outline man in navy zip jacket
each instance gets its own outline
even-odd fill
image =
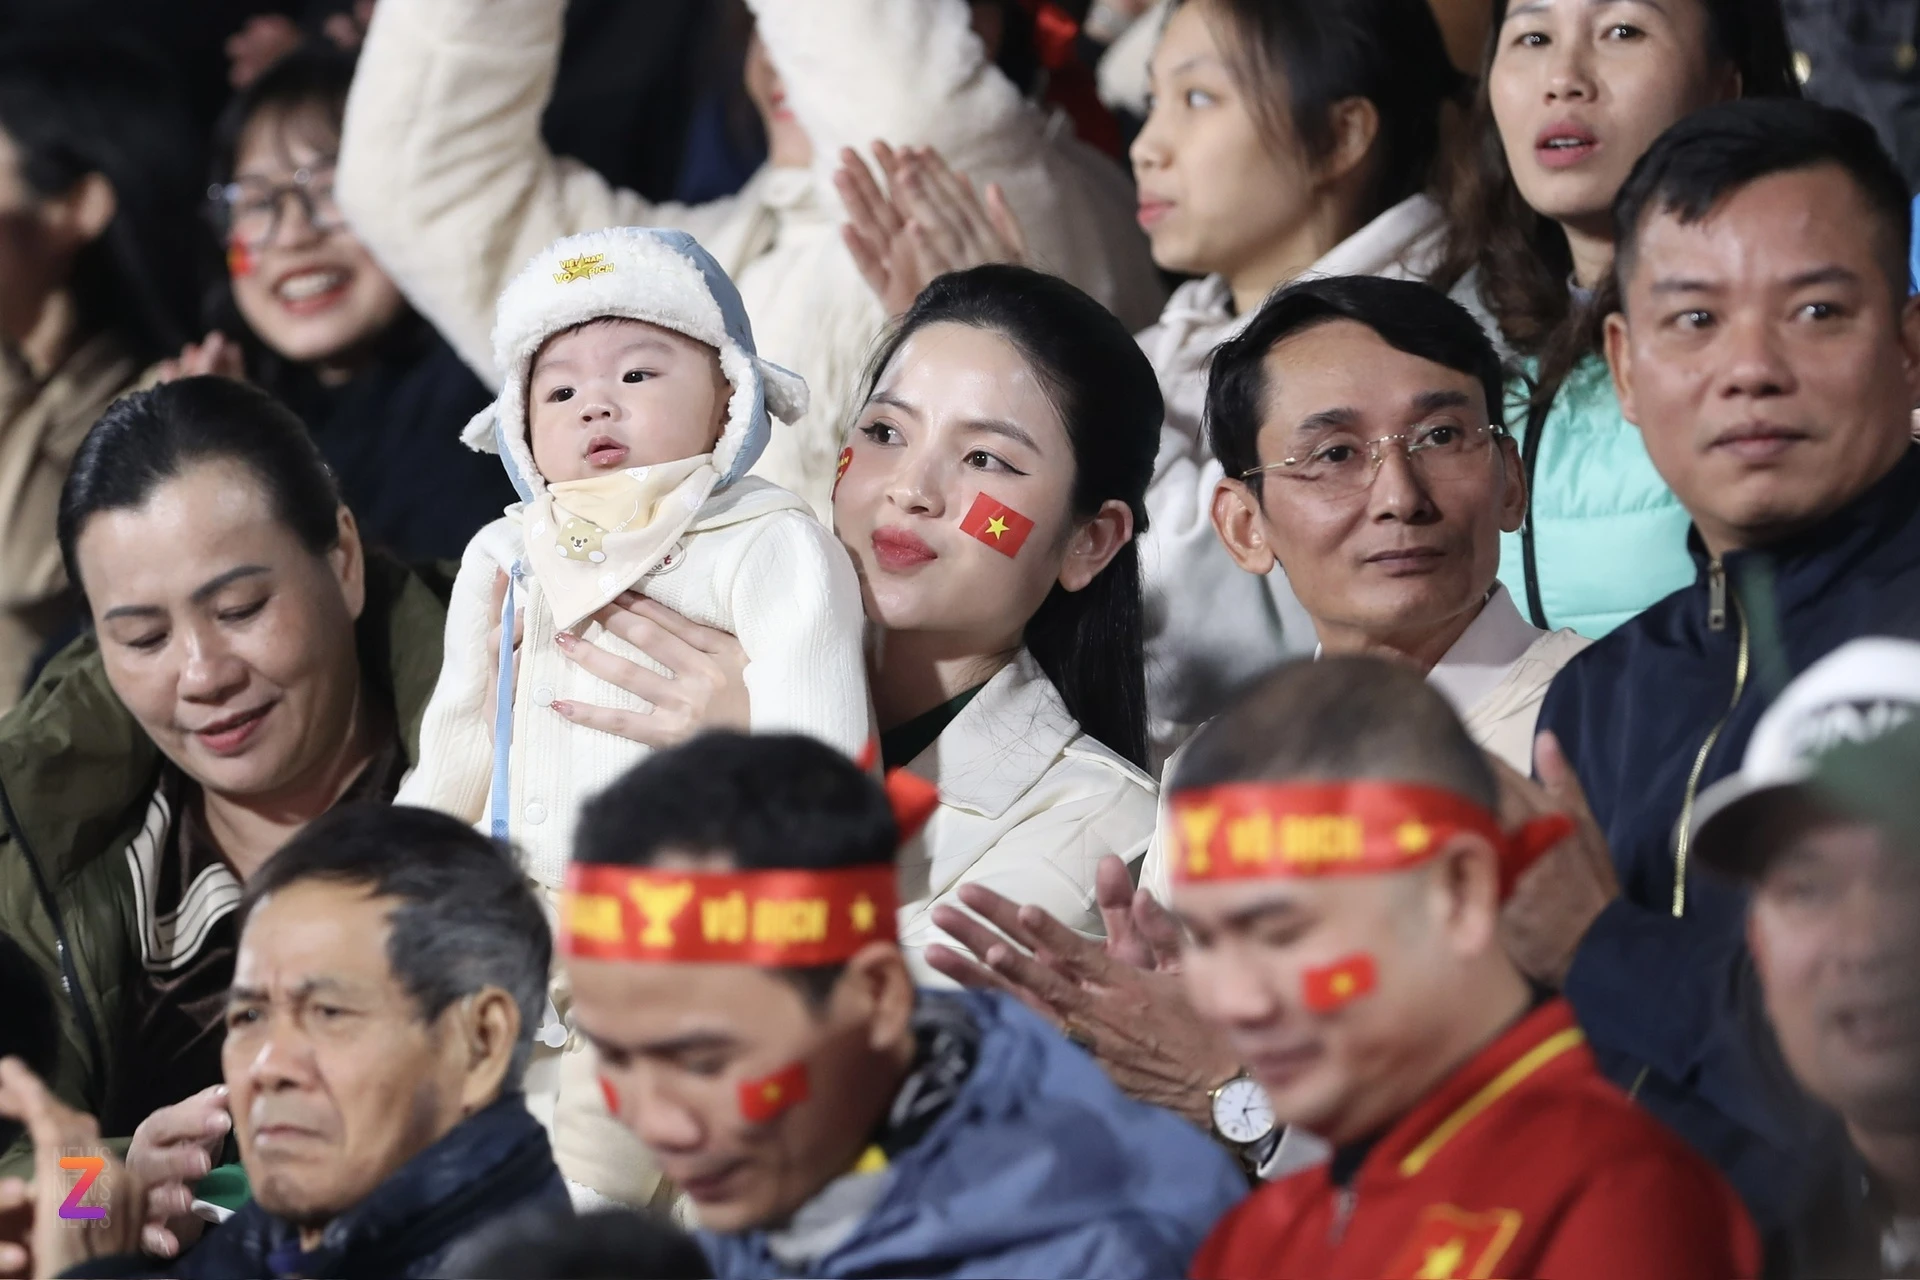
[[[1571,850],[1542,864],[1515,902],[1513,926],[1537,944],[1520,958],[1536,978],[1562,982],[1607,1074],[1716,1162],[1742,1192],[1763,1230],[1781,1222],[1814,1124],[1772,1051],[1743,939],[1743,891],[1695,874],[1682,833],[1699,789],[1737,769],[1755,721],[1790,677],[1856,635],[1913,632],[1920,621],[1920,459],[1909,438],[1909,414],[1920,395],[1920,305],[1908,299],[1906,186],[1866,125],[1854,116],[1794,100],[1747,100],[1697,113],[1668,130],[1638,163],[1614,206],[1622,309],[1607,319],[1607,353],[1625,416],[1641,428],[1652,460],[1694,518],[1690,543],[1700,576],[1578,656],[1552,685],[1540,721],[1562,748],[1539,756],[1549,790],[1570,763],[1618,876],[1569,874]]]

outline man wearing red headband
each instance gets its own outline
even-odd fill
[[[578,827],[559,933],[579,1029],[596,1046],[608,1109],[652,1149],[665,1173],[693,1202],[717,1276],[1163,1276],[1180,1273],[1211,1226],[1247,1189],[1229,1158],[1205,1136],[1170,1114],[1123,1097],[1096,1064],[1009,997],[915,991],[895,939],[895,853],[910,815],[851,761],[809,738],[710,734],[646,760],[588,806]]]
[[[1759,1274],[1759,1242],[1736,1196],[1713,1169],[1601,1077],[1566,1001],[1532,988],[1500,944],[1500,905],[1523,867],[1572,829],[1556,815],[1508,832],[1495,816],[1495,777],[1447,704],[1409,668],[1350,656],[1289,665],[1268,677],[1194,739],[1173,778],[1174,908],[1190,934],[1183,971],[1194,1005],[1224,1029],[1279,1124],[1298,1126],[1333,1145],[1332,1159],[1268,1185],[1221,1223],[1192,1264],[1191,1275],[1212,1278],[1371,1276],[1733,1277]]]

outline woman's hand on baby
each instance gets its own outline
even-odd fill
[[[843,149],[835,183],[850,217],[842,236],[855,263],[890,315],[902,315],[924,287],[939,275],[991,262],[1027,262],[1028,249],[1022,229],[997,184],[989,184],[983,200],[968,177],[951,169],[937,150],[925,147],[896,150],[877,140],[872,149],[887,186],[884,192],[864,160],[852,149]]]
[[[658,748],[674,745],[708,729],[749,729],[749,694],[743,677],[748,658],[734,635],[693,622],[665,605],[628,591],[594,616],[604,629],[635,647],[672,674],[664,675],[562,632],[556,639],[565,655],[589,672],[641,699],[650,710],[628,711],[569,701],[554,701],[551,708],[574,723]]]

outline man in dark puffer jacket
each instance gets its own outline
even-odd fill
[[[1653,461],[1693,517],[1692,547],[1700,577],[1586,650],[1563,670],[1547,696],[1539,724],[1556,735],[1610,850],[1618,883],[1546,874],[1517,902],[1540,946],[1528,967],[1564,988],[1606,1073],[1716,1163],[1743,1194],[1763,1232],[1782,1223],[1818,1125],[1752,1049],[1759,995],[1742,939],[1745,893],[1694,874],[1685,829],[1700,790],[1737,768],[1756,721],[1788,679],[1860,634],[1911,632],[1920,609],[1920,453],[1910,441],[1909,413],[1920,399],[1920,302],[1907,296],[1908,218],[1906,187],[1867,125],[1855,117],[1805,102],[1748,100],[1699,112],[1671,128],[1642,158],[1615,203],[1622,310],[1608,318],[1608,353],[1626,417],[1640,426]]]

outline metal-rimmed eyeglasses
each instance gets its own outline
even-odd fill
[[[289,181],[274,184],[251,178],[210,186],[207,193],[215,223],[225,239],[252,248],[261,248],[275,239],[288,199],[298,204],[309,228],[324,235],[347,225],[334,197],[335,166],[328,162],[295,170]]]
[[[1263,474],[1277,474],[1331,496],[1349,495],[1368,489],[1376,477],[1387,445],[1399,443],[1410,465],[1426,480],[1444,482],[1465,477],[1478,465],[1490,440],[1507,435],[1505,427],[1489,424],[1468,428],[1453,423],[1432,423],[1409,431],[1362,440],[1342,433],[1321,441],[1309,452],[1245,470],[1238,478],[1247,479]]]

